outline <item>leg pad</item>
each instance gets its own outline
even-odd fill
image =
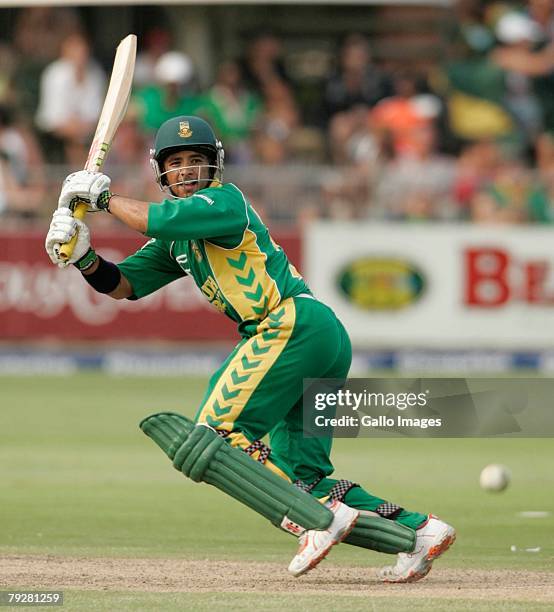
[[[362,511],[354,528],[344,542],[361,547],[384,553],[395,554],[401,552],[411,552],[415,545],[416,534],[414,530],[393,521],[376,516],[371,516]]]
[[[148,417],[141,422],[140,426],[143,432],[154,440],[173,462],[174,467],[196,482],[207,482],[264,516],[275,525],[297,535],[308,529],[326,529],[334,517],[331,511],[311,496],[266,468],[241,450],[232,447],[211,428],[203,425],[195,425],[188,419],[176,413],[159,413]]]

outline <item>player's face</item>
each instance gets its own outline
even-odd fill
[[[193,151],[183,150],[170,154],[164,161],[162,171],[165,175],[165,179],[173,194],[178,197],[188,197],[192,195],[197,191],[206,187],[210,184],[210,167],[208,157],[201,153]]]

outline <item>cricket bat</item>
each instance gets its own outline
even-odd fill
[[[136,52],[137,38],[135,34],[130,34],[120,42],[117,48],[109,84],[106,96],[84,169],[93,172],[100,172],[114,137],[115,133],[126,113],[132,86]],[[66,260],[70,258],[77,240],[77,232],[69,242],[60,247],[60,258]],[[85,217],[87,210],[87,203],[77,203],[74,212],[74,217],[81,220]]]

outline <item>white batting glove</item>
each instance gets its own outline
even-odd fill
[[[45,240],[45,245],[46,251],[52,262],[62,268],[76,262],[84,256],[90,248],[90,231],[84,222],[74,218],[71,209],[67,208],[59,208],[54,212],[51,224]],[[60,247],[71,240],[76,230],[78,230],[78,237],[71,257],[67,260],[63,260],[60,256]]]
[[[104,174],[91,172],[86,170],[82,170],[71,174],[66,177],[63,183],[58,203],[58,208],[68,208],[73,210],[76,204],[81,201],[87,204],[89,213],[101,210],[107,210],[109,200],[111,179]]]

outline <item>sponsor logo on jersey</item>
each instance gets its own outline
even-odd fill
[[[179,136],[183,138],[189,138],[191,137],[193,133],[191,129],[190,130],[190,125],[188,121],[183,121],[179,123]]]
[[[363,257],[350,262],[339,274],[337,278],[337,286],[350,302],[363,309],[380,311],[389,310],[397,310],[408,307],[417,301],[421,296],[425,287],[425,278],[421,271],[407,260],[384,257]]]
[[[218,284],[212,276],[208,276],[201,288],[202,292],[211,304],[221,313],[225,313],[226,307],[221,294]]]

